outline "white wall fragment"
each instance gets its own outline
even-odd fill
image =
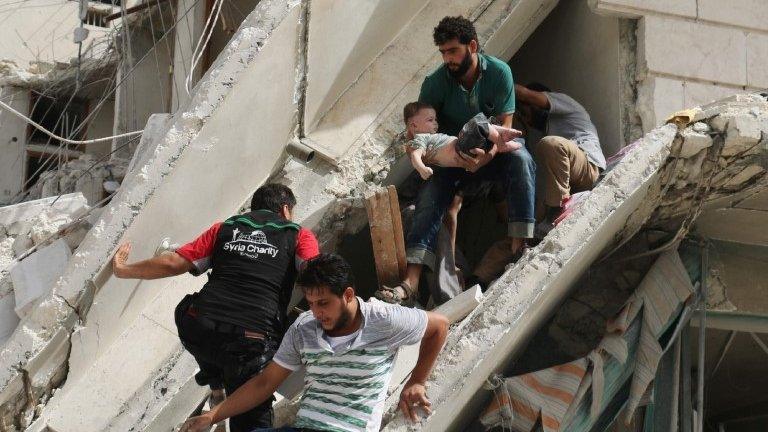
[[[56,281],[63,273],[71,254],[69,247],[63,239],[59,239],[48,246],[41,249],[15,265],[10,271],[11,278],[14,289],[16,306],[15,311],[20,318],[24,318],[33,301],[50,291]]]

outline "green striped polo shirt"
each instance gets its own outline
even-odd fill
[[[380,424],[395,354],[400,346],[418,343],[424,335],[427,323],[426,313],[421,310],[380,303],[365,303],[358,296],[358,301],[363,320],[360,330],[355,338],[334,348],[327,341],[321,326],[309,311],[302,314],[288,330],[273,360],[279,365],[291,370],[306,368],[304,393],[294,426],[326,431],[379,431]]]

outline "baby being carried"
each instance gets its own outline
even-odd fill
[[[512,140],[522,134],[517,130],[491,124],[483,113],[479,113],[464,125],[458,137],[437,133],[438,127],[436,112],[430,105],[419,102],[411,102],[404,107],[404,119],[407,129],[408,142],[405,144],[409,151],[411,163],[423,179],[427,179],[433,174],[433,170],[425,165],[432,164],[444,167],[459,167],[471,170],[473,164],[472,160],[479,152],[475,148],[487,153],[496,143],[499,153],[515,151],[522,145]]]

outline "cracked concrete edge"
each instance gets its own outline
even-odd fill
[[[53,289],[51,295],[45,298],[19,326],[0,352],[0,426],[11,428],[17,422],[24,405],[31,402],[18,403],[27,398],[16,383],[22,370],[34,374],[29,366],[34,358],[43,363],[66,363],[66,357],[59,359],[46,357],[46,347],[63,329],[68,337],[74,325],[72,304],[77,304],[79,308],[87,308],[83,300],[93,296],[87,294],[89,282],[105,270],[111,255],[122,235],[163,180],[174,168],[175,163],[231,89],[238,77],[255,58],[273,31],[299,2],[292,0],[266,0],[259,3],[255,9],[246,19],[225,49],[197,86],[190,101],[173,116],[161,133],[163,138],[146,164],[129,178],[99,219],[69,263],[66,272]]]

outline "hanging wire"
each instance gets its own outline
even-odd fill
[[[209,42],[214,30],[214,28],[220,16],[223,4],[223,0],[216,0],[212,8],[215,9],[215,13],[211,13],[208,18],[202,34],[192,54],[192,61],[189,72],[185,80],[185,89],[188,95],[190,94],[191,84],[195,69],[205,53],[205,49]],[[201,43],[205,37],[205,42],[201,44]]]

